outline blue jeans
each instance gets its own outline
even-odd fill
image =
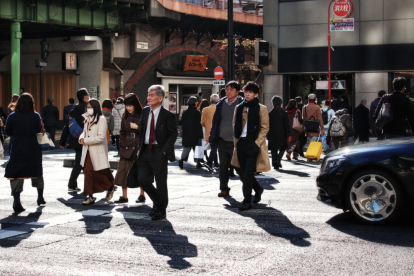
[[[326,152],[329,148],[329,146],[326,139],[327,134],[325,133],[321,133],[320,138],[323,145],[323,152]]]
[[[405,135],[393,134],[386,134],[388,133],[384,134],[386,140],[387,139],[400,138],[405,137]]]

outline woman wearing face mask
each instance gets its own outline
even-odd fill
[[[124,102],[126,110],[123,116],[120,129],[120,157],[121,157],[118,168],[114,183],[117,185],[122,187],[122,196],[114,203],[128,203],[127,188],[127,175],[137,155],[137,147],[138,149],[140,131],[139,126],[141,121],[142,107],[138,98],[135,94],[131,93],[125,98]],[[145,202],[144,190],[141,187],[141,192],[136,202],[139,203]]]
[[[109,201],[113,197],[114,189],[114,179],[110,169],[108,158],[107,135],[107,122],[101,111],[100,103],[96,99],[91,99],[87,104],[87,113],[83,115],[85,118],[84,130],[78,141],[83,145],[81,163],[84,169],[84,190],[83,194],[89,197],[81,204],[86,205],[94,204],[95,202],[94,193],[99,193],[108,190],[105,200]]]

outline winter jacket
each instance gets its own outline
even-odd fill
[[[211,129],[213,121],[213,119],[216,109],[216,104],[211,104],[210,106],[206,107],[202,110],[201,124],[205,129],[205,133],[204,137],[205,141],[208,141],[209,139]]]
[[[269,132],[267,133],[268,145],[269,150],[286,149],[288,148],[288,143],[287,145],[288,138],[291,134],[291,129],[287,113],[280,107],[274,107],[269,113]]]
[[[122,158],[135,160],[136,154],[138,147],[139,142],[140,128],[139,128],[141,120],[141,116],[136,115],[134,114],[122,119],[120,134],[120,155]],[[132,129],[130,123],[134,123],[138,125],[138,129]]]
[[[354,113],[353,121],[353,125],[355,133],[355,139],[358,138],[360,142],[369,142],[369,138],[370,134],[369,129],[370,129],[369,116],[369,109],[362,104],[359,105],[359,106],[355,108]]]
[[[66,120],[62,133],[60,141],[60,146],[65,146],[66,144],[67,139],[69,138],[69,146],[74,149],[78,149],[81,150],[83,145],[79,144],[78,140],[71,135],[69,131],[68,120]],[[83,129],[84,128],[84,124],[85,118],[82,116],[85,114],[86,110],[86,103],[84,102],[80,102],[79,104],[75,106],[69,114],[69,117],[75,118],[76,121],[79,126]]]
[[[37,134],[42,132],[41,120],[40,115],[36,112],[23,113],[19,112],[13,112],[7,119],[5,131],[7,135],[13,138],[13,142],[11,146],[10,159],[5,170],[5,178],[35,178],[43,176],[42,165],[42,150],[37,140]]]
[[[292,145],[297,142],[298,142],[300,138],[301,132],[297,131],[298,130],[293,129],[293,123],[295,116],[298,116],[298,119],[301,124],[303,124],[302,114],[300,110],[296,108],[293,110],[291,110],[287,111],[287,115],[289,122],[290,129],[291,135],[291,143],[288,143]]]
[[[190,106],[188,109],[183,112],[182,118],[180,122],[182,126],[182,145],[185,147],[193,147],[197,145],[199,140],[203,138],[203,132],[201,124],[201,115],[199,111],[194,107]]]
[[[392,94],[388,94],[383,96],[380,101],[375,112],[375,118],[377,118],[380,111],[384,102],[391,103],[391,107],[393,114],[393,119],[391,122],[384,126],[383,131],[384,134],[389,134],[406,135],[406,130],[409,126],[414,133],[414,110],[413,105],[407,96],[395,90]]]
[[[122,120],[123,115],[125,111],[125,105],[123,104],[116,104],[112,110],[112,113],[114,117],[114,124],[113,135],[120,135],[120,132]]]
[[[215,114],[214,112],[213,122],[210,133],[209,142],[214,144],[218,144],[220,135],[220,134],[221,112],[223,103],[224,104],[226,104],[225,101],[228,98],[223,96],[217,104]],[[234,100],[237,101],[237,104],[241,103],[244,99],[240,96],[236,96],[238,97]]]
[[[85,146],[82,145],[82,149],[81,166],[84,167],[86,158],[88,151],[93,165],[94,171],[99,171],[105,169],[110,168],[108,159],[107,132],[107,125],[106,120],[104,116],[100,116],[98,122],[96,117],[94,121],[90,126],[88,120],[88,115],[84,114],[85,123],[84,130],[82,134],[79,138],[79,140],[84,139]]]
[[[348,109],[342,109],[335,112],[335,116],[332,119],[330,123],[327,135],[328,139],[332,138],[331,137],[330,133],[333,122],[338,118],[340,119],[346,130],[344,136],[342,136],[346,139],[347,139],[354,134],[354,131],[352,127],[352,118],[349,114],[347,110]]]
[[[309,103],[309,104],[303,107],[302,113],[303,119],[304,121],[308,119],[315,120],[319,121],[320,125],[320,131],[324,130],[324,128],[322,116],[320,108],[317,104],[311,103]],[[313,136],[311,137],[318,136],[319,136],[320,132],[306,132],[307,136]]]

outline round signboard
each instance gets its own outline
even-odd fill
[[[214,76],[217,80],[221,80],[223,77],[224,73],[223,69],[219,66],[215,68],[214,72]]]
[[[350,3],[346,0],[337,0],[333,6],[333,11],[336,16],[341,17],[345,17],[350,16],[350,15],[352,12],[352,8]]]

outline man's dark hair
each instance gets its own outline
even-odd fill
[[[243,91],[239,91],[238,96],[243,97],[244,99],[245,96]]]
[[[243,88],[243,91],[250,91],[256,94],[259,94],[260,93],[260,89],[258,85],[253,81],[249,81]]]
[[[296,108],[297,104],[297,101],[292,99],[290,99],[287,106],[286,105],[286,110],[294,110],[292,109]]]
[[[226,96],[226,89],[224,88],[223,87],[220,91],[220,96],[219,94],[220,98],[222,98]]]
[[[198,95],[200,97],[202,97],[203,93],[201,92],[199,92]]]
[[[117,101],[116,97],[115,99],[114,97],[112,100],[113,105],[115,105]]]
[[[298,95],[295,99],[296,103],[298,104],[302,102],[302,98],[299,96]]]
[[[272,99],[272,103],[274,107],[281,106],[282,106],[283,102],[282,98],[278,96],[274,96]]]
[[[27,113],[34,112],[34,101],[33,97],[30,93],[26,92],[21,95],[20,96],[18,100],[16,105],[15,110],[17,112]]]
[[[105,99],[107,100],[104,100],[102,104],[102,108],[106,108],[110,110],[114,109],[113,108],[113,105],[111,100],[109,99]]]
[[[400,91],[405,87],[407,87],[407,80],[403,77],[396,77],[398,78],[394,78],[393,82],[393,86],[394,90],[399,91]]]
[[[49,105],[53,103],[53,98],[49,98],[48,97],[47,102]]]
[[[84,97],[89,95],[87,89],[85,88],[80,88],[77,92],[77,98],[80,104],[80,102],[83,102]]]
[[[345,95],[340,98],[343,99],[344,103],[349,103],[348,97]]]
[[[381,98],[386,94],[386,91],[382,90],[381,89],[378,93],[378,97]]]
[[[118,97],[117,100],[117,105],[118,103],[123,104],[124,103],[124,99],[122,97]]]
[[[333,94],[332,97],[334,99],[338,99],[338,95],[337,94]]]
[[[237,89],[235,90],[240,91],[240,85],[237,81],[231,80],[233,81],[229,81],[225,86],[225,88],[229,87],[229,86],[233,89]]]
[[[332,103],[328,100],[325,100],[324,105],[330,107],[328,106]]]
[[[96,124],[99,120],[100,116],[102,116],[101,106],[100,105],[99,101],[95,99],[90,99],[88,103],[91,105],[94,111],[94,116],[96,119]]]
[[[74,104],[75,102],[76,101],[72,98],[70,98],[69,101],[70,104]]]
[[[124,104],[126,105],[130,105],[134,106],[134,113],[140,117],[141,117],[143,109],[138,97],[135,93],[130,93],[125,97]],[[123,116],[124,118],[128,118],[130,114],[126,108]]]

